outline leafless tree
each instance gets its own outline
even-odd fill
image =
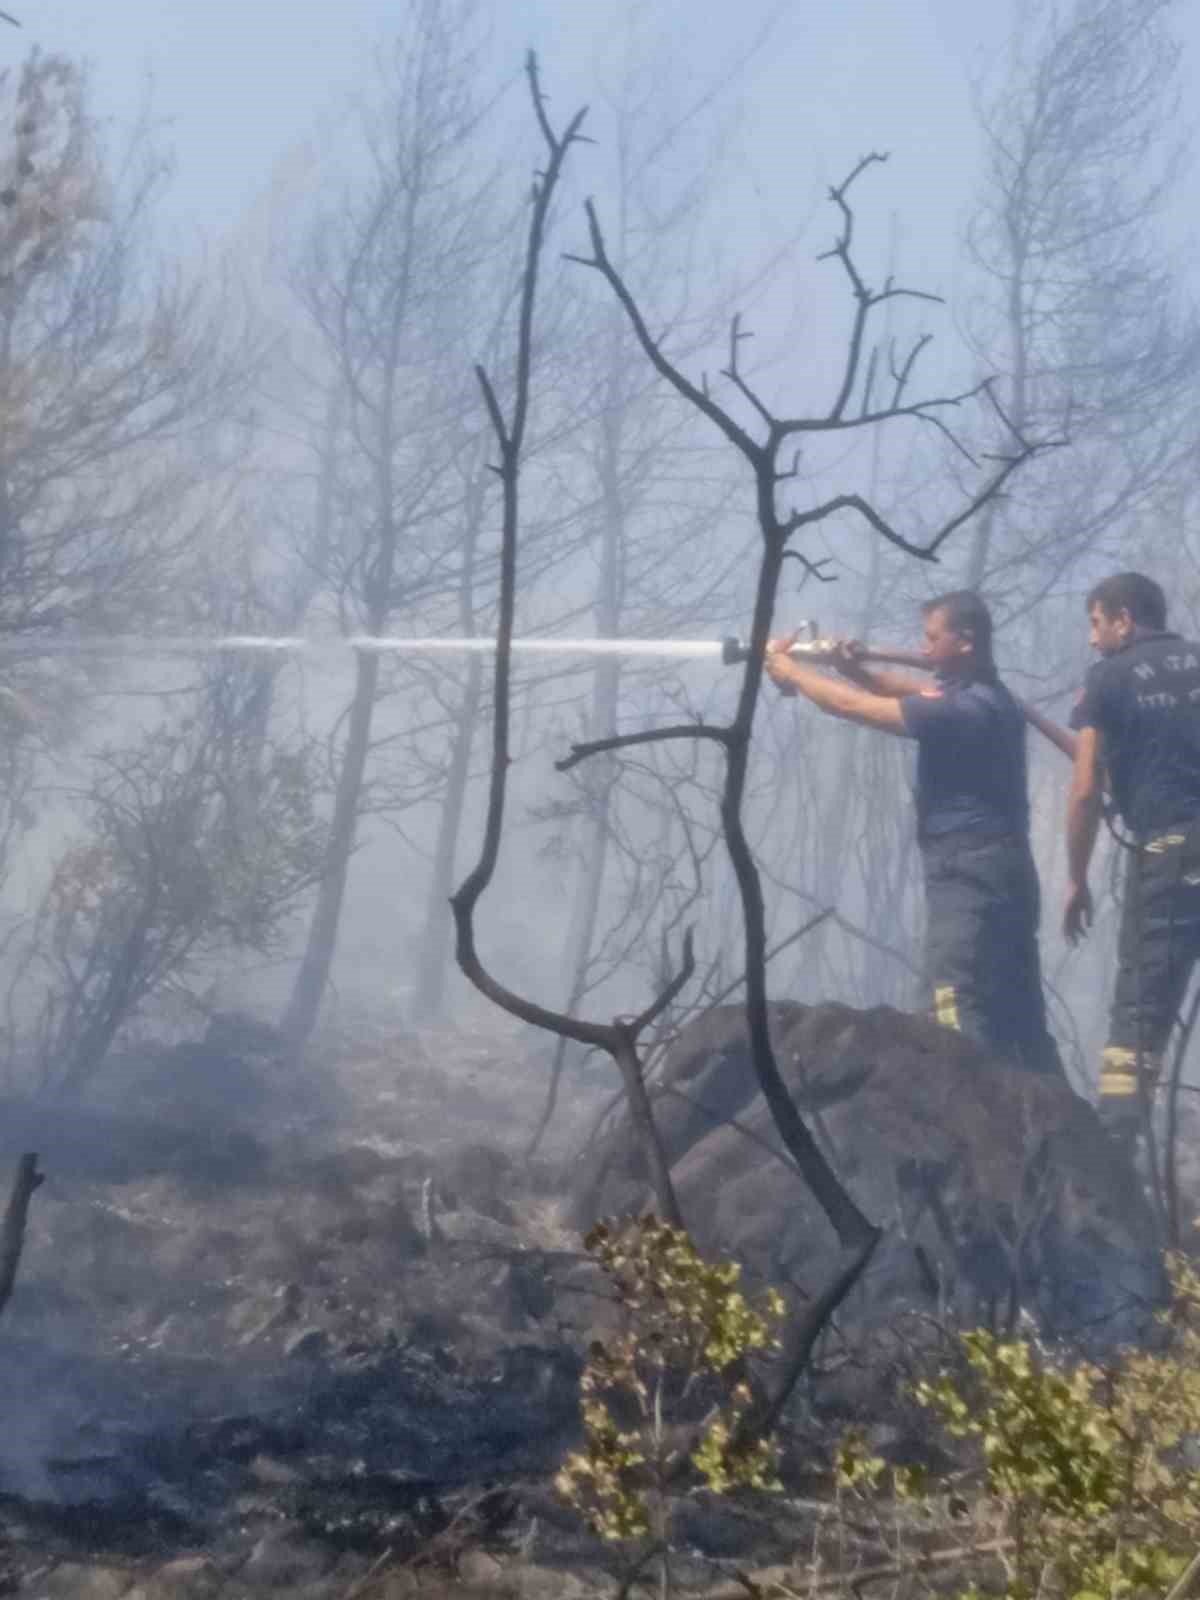
[[[588,205],[592,254],[583,260],[608,283],[630,321],[639,345],[654,369],[738,450],[752,471],[762,544],[750,648],[734,719],[727,724],[689,722],[609,736],[579,744],[558,767],[567,771],[586,758],[680,741],[715,745],[727,763],[720,809],[724,835],[737,877],[745,926],[747,1012],[756,1075],[786,1147],[843,1245],[844,1258],[824,1294],[792,1330],[783,1379],[757,1409],[752,1427],[770,1427],[808,1362],[819,1331],[866,1267],[880,1231],[861,1213],[803,1122],[775,1063],[769,1035],[765,984],[767,951],[763,893],[741,812],[749,773],[751,736],[767,640],[789,543],[796,534],[843,511],[853,511],[886,541],[916,557],[931,558],[1040,448],[1013,429],[1005,457],[993,463],[977,492],[930,537],[918,544],[895,529],[866,498],[853,492],[789,512],[780,509],[781,451],[796,435],[862,429],[902,419],[935,427],[959,450],[964,449],[942,414],[990,392],[985,384],[965,394],[909,402],[906,394],[923,339],[895,369],[890,392],[881,398],[862,388],[863,351],[872,309],[903,290],[869,288],[855,265],[849,187],[874,158],[867,158],[832,196],[844,224],[832,251],[850,282],[855,304],[843,377],[829,411],[783,419],[774,415],[739,370],[740,323],[734,318],[726,376],[755,419],[746,427],[707,388],[692,383],[666,354],[609,254],[595,209]],[[548,158],[535,189],[519,318],[511,405],[503,407],[492,378],[480,368],[479,377],[497,443],[504,505],[490,787],[481,854],[453,898],[459,965],[478,989],[513,1016],[609,1053],[620,1069],[634,1130],[662,1212],[675,1223],[682,1220],[648,1100],[638,1038],[686,982],[693,965],[690,933],[685,940],[684,963],[664,990],[639,1015],[606,1024],[589,1023],[534,1003],[500,981],[480,957],[476,937],[476,911],[495,874],[503,834],[511,750],[509,685],[518,576],[522,454],[531,400],[534,313],[548,207],[567,152],[578,135],[581,114],[559,136],[546,115],[532,58],[528,75]]]
[[[966,583],[1002,598],[1008,612],[1024,611],[1056,587],[1079,561],[1110,561],[1114,541],[1191,456],[1196,441],[1200,321],[1184,300],[1161,222],[1181,176],[1179,40],[1173,28],[1178,0],[1075,0],[1065,9],[1043,0],[1026,0],[1018,8],[1009,51],[978,95],[978,115],[985,142],[984,176],[968,235],[969,253],[982,274],[984,288],[970,315],[971,333],[983,366],[1002,372],[1005,407],[1015,426],[1069,435],[1070,448],[1044,462],[1004,501],[976,522],[965,568]]]
[[[577,112],[561,135],[554,130],[544,106],[535,60],[531,54],[526,65],[530,91],[546,150],[545,165],[534,185],[517,321],[516,347],[510,407],[503,408],[492,377],[480,366],[476,371],[500,456],[497,470],[502,487],[503,515],[490,774],[486,819],[479,858],[452,897],[458,963],[469,980],[494,1003],[523,1021],[607,1051],[620,1070],[633,1122],[663,1217],[678,1227],[683,1225],[665,1155],[650,1108],[637,1051],[639,1038],[686,982],[692,967],[691,940],[686,938],[683,963],[668,987],[637,1016],[620,1018],[609,1024],[588,1023],[555,1012],[516,993],[493,975],[480,957],[476,940],[475,911],[495,875],[503,834],[511,749],[511,699],[512,647],[517,591],[518,537],[521,513],[521,478],[531,402],[536,301],[549,212],[567,154],[578,139],[585,112]]]
[[[1040,449],[1007,420],[1010,447],[990,465],[981,485],[932,535],[917,542],[903,534],[858,492],[837,494],[814,505],[782,510],[780,485],[790,477],[782,452],[807,435],[842,434],[900,421],[934,428],[961,454],[967,453],[947,420],[968,401],[983,397],[1004,417],[986,381],[965,393],[920,400],[908,399],[913,370],[926,341],[922,336],[893,366],[890,384],[881,391],[872,386],[873,364],[866,361],[871,313],[893,297],[914,293],[887,283],[882,290],[871,290],[858,268],[853,251],[854,215],[847,195],[856,179],[881,156],[868,156],[830,196],[842,219],[841,231],[827,256],[838,262],[849,284],[854,304],[843,373],[829,408],[809,415],[777,417],[745,378],[738,362],[745,331],[734,317],[724,375],[752,420],[747,425],[715,399],[707,383],[696,384],[682,373],[651,332],[637,302],[609,256],[595,208],[587,207],[592,251],[581,261],[604,277],[629,318],[645,356],[664,379],[718,429],[750,466],[762,543],[748,658],[733,722],[726,724],[678,724],[578,745],[562,767],[606,751],[666,740],[711,740],[722,749],[727,763],[721,809],[724,835],[739,886],[744,921],[747,1018],[756,1075],[785,1144],[849,1255],[864,1263],[878,1235],[834,1175],[791,1100],[776,1063],[769,1035],[766,983],[767,933],[762,885],[741,813],[749,775],[752,726],[761,684],[763,658],[790,544],[796,535],[841,513],[852,513],[889,544],[919,559],[933,559],[956,530],[968,523]],[[818,578],[821,568],[796,551],[797,558]]]
[[[462,386],[444,375],[452,370],[472,287],[485,284],[491,238],[487,218],[494,174],[478,164],[480,115],[471,83],[473,0],[414,0],[390,70],[391,86],[384,111],[367,117],[363,145],[370,164],[369,181],[318,223],[299,287],[303,301],[328,355],[345,407],[335,446],[333,532],[325,553],[326,573],[339,616],[363,633],[377,634],[454,596],[467,500],[460,471]],[[359,652],[355,666],[355,687],[334,761],[336,777],[329,845],[305,949],[282,1024],[295,1050],[302,1050],[316,1022],[333,960],[350,863],[357,839],[384,669],[378,653]]]
[[[1010,46],[977,91],[985,163],[966,243],[979,279],[966,322],[981,365],[1000,372],[1005,408],[1020,427],[1066,435],[1069,446],[1042,461],[978,520],[961,569],[966,583],[985,591],[997,616],[1000,650],[1017,667],[1017,680],[1035,699],[1053,703],[1077,687],[1087,654],[1081,593],[1104,571],[1136,564],[1142,549],[1150,569],[1173,564],[1178,544],[1161,538],[1162,519],[1178,523],[1179,491],[1192,474],[1200,428],[1200,317],[1170,245],[1171,206],[1179,196],[1188,150],[1181,123],[1179,9],[1173,0],[1073,0],[1067,7],[1027,0],[1017,9]],[[1115,918],[1103,913],[1084,952],[1053,952],[1045,965],[1051,990],[1079,997],[1078,1019],[1060,1009],[1062,1026],[1079,1037],[1083,1063],[1098,1044],[1100,1019],[1086,1000],[1112,967]],[[1062,866],[1062,772],[1056,758],[1031,765],[1031,790],[1047,905],[1055,904]]]
[[[654,638],[726,628],[744,598],[743,574],[753,535],[740,508],[728,463],[689,411],[639,362],[633,335],[619,307],[606,297],[588,301],[589,321],[576,335],[576,370],[593,375],[589,411],[568,441],[572,470],[564,475],[585,526],[588,595],[585,615],[598,638]],[[542,802],[537,814],[554,828],[550,849],[573,871],[564,963],[565,1011],[572,1015],[609,983],[648,978],[659,988],[668,981],[662,953],[699,909],[700,866],[716,845],[707,798],[688,791],[705,785],[709,751],[640,751],[638,759],[607,756],[572,774],[573,795]],[[703,137],[713,105],[763,47],[770,27],[754,39],[739,61],[724,65],[718,84],[701,84],[683,104],[664,94],[663,76],[672,41],[647,38],[647,21],[631,7],[624,19],[616,86],[609,94],[615,222],[613,252],[622,269],[653,278],[655,319],[682,330],[687,352],[701,350],[728,316],[704,302],[694,265],[713,192],[718,136]],[[672,664],[604,655],[591,666],[573,734],[592,739],[614,735],[626,708],[683,693]],[[570,1043],[561,1036],[556,1044],[547,1103],[529,1148],[536,1149],[553,1113]],[[693,146],[698,179],[671,194],[664,177]],[[686,564],[675,559],[680,547],[690,551]]]
[[[183,512],[199,468],[185,446],[203,428],[211,429],[238,410],[253,355],[231,302],[218,314],[198,289],[153,262],[144,228],[160,174],[151,165],[122,187],[106,172],[83,69],[69,59],[35,54],[0,80],[0,527],[0,631],[32,640],[71,629],[136,631],[162,612],[169,589],[167,574],[191,531]]]
[[[167,714],[132,744],[102,752],[94,764],[89,788],[76,797],[87,831],[59,857],[39,911],[11,942],[7,1040],[9,1075],[55,1091],[76,1091],[98,1071],[117,1036],[164,982],[183,983],[202,954],[235,949],[277,954],[286,919],[317,874],[326,831],[314,808],[313,749],[265,737],[261,716],[262,680],[252,664],[219,660],[174,714]]]

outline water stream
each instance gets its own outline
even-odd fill
[[[359,635],[324,637],[253,635],[194,636],[180,635],[83,635],[35,639],[19,637],[0,638],[0,653],[12,656],[71,655],[152,655],[157,656],[256,653],[279,655],[325,655],[359,651],[382,654],[418,655],[495,653],[496,641],[492,637],[440,638]],[[618,638],[544,638],[515,638],[512,643],[513,654],[575,656],[584,655],[721,660],[723,648],[721,641]]]

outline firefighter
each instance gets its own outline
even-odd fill
[[[918,748],[916,795],[917,826],[926,890],[926,958],[935,1018],[1018,1065],[1040,1073],[1062,1073],[1057,1048],[1047,1026],[1038,948],[1039,884],[1030,849],[1024,714],[998,677],[992,657],[992,622],[987,606],[974,592],[958,590],[925,604],[923,656],[935,674],[933,685],[901,673],[869,669],[860,658],[862,647],[840,642],[833,659],[845,682],[787,655],[792,639],[771,641],[765,670],[784,693],[800,693],[826,713],[915,740]]]
[[[1167,630],[1167,605],[1161,586],[1140,572],[1125,572],[1104,579],[1087,596],[1091,646],[1099,653],[1072,719],[1078,731],[1067,823],[1069,885],[1062,924],[1066,938],[1076,944],[1090,926],[1094,909],[1087,876],[1101,816],[1105,778],[1129,848],[1108,1039],[1102,1058],[1098,1110],[1114,1142],[1132,1153],[1151,1104],[1165,1046],[1200,948],[1200,647]]]

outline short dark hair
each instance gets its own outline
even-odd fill
[[[1098,605],[1109,619],[1114,619],[1122,609],[1127,611],[1135,625],[1159,629],[1166,627],[1167,607],[1165,593],[1158,583],[1142,573],[1131,571],[1113,575],[1096,584],[1087,596],[1087,611]]]
[[[947,627],[954,633],[971,641],[976,672],[981,676],[993,676],[995,672],[993,653],[993,624],[991,614],[986,604],[978,594],[970,590],[950,591],[927,601],[922,606],[923,615],[928,616],[935,612],[943,612]]]

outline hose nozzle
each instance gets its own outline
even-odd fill
[[[809,619],[799,624],[798,633],[803,637],[798,637],[789,650],[788,655],[820,660],[829,658],[833,651],[832,641],[821,637],[815,620]],[[726,665],[736,664],[746,661],[750,654],[749,645],[736,637],[728,637],[722,640],[722,662]]]

